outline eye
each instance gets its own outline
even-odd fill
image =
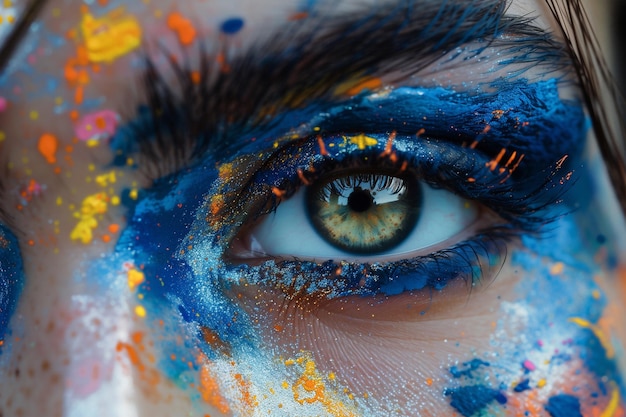
[[[446,190],[436,189],[420,181],[412,174],[397,174],[369,169],[357,171],[336,173],[321,177],[311,185],[300,188],[293,196],[279,204],[275,211],[265,216],[254,226],[241,234],[233,248],[231,254],[238,258],[258,258],[270,256],[318,260],[366,260],[371,257],[380,260],[390,260],[427,254],[437,249],[438,244],[445,242],[445,248],[455,243],[448,241],[459,235],[477,220],[479,211],[475,203],[461,198]]]

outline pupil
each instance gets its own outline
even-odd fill
[[[359,187],[355,187],[353,191],[348,198],[348,205],[353,211],[358,212],[363,212],[367,210],[374,204],[374,200],[372,196],[368,190],[364,190]]]

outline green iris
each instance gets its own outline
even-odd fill
[[[317,231],[328,243],[345,251],[357,254],[373,254],[386,251],[401,243],[412,231],[419,217],[422,197],[420,186],[416,179],[409,176],[397,176],[366,172],[358,172],[345,175],[320,179],[307,190],[306,202],[309,219]]]

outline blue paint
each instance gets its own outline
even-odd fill
[[[580,410],[580,403],[579,399],[571,395],[565,394],[559,394],[549,398],[547,405],[544,407],[551,417],[583,417]]]
[[[470,417],[481,411],[487,406],[494,401],[502,405],[507,403],[507,397],[501,392],[482,385],[472,385],[451,389],[447,389],[444,394],[451,397],[450,405],[458,412],[465,417]]]
[[[515,392],[519,393],[531,389],[530,384],[530,380],[527,378],[521,381],[515,386],[514,391]]]
[[[0,225],[0,342],[7,336],[10,319],[14,311],[24,282],[23,267],[21,255],[16,237],[11,233],[7,227]]]
[[[349,295],[395,294],[426,289],[441,290],[453,279],[462,279],[471,284],[497,273],[505,254],[508,240],[521,230],[530,231],[540,228],[555,199],[554,191],[543,192],[543,186],[555,159],[580,148],[586,127],[579,103],[559,101],[557,84],[554,80],[530,84],[523,80],[500,86],[497,93],[458,92],[441,88],[398,88],[382,98],[359,96],[342,104],[321,101],[277,116],[270,124],[254,128],[234,126],[227,133],[238,137],[237,141],[217,140],[213,149],[189,169],[159,181],[131,209],[128,225],[116,247],[120,254],[134,253],[134,263],[144,265],[146,297],[150,299],[157,315],[159,304],[178,312],[181,321],[209,329],[234,349],[253,351],[258,348],[254,328],[243,310],[229,298],[228,291],[232,286],[252,283],[272,287],[287,285],[297,291],[322,292],[331,298]],[[381,155],[390,131],[396,131],[394,149],[400,161],[405,161],[427,182],[480,202],[505,219],[495,230],[488,230],[441,253],[390,263],[342,263],[340,276],[336,276],[340,259],[318,263],[290,260],[283,262],[268,261],[258,266],[227,264],[223,259],[229,243],[243,225],[266,212],[275,202],[272,186],[293,193],[301,184],[296,170],[301,167],[314,167],[318,173],[362,157]],[[149,138],[156,134],[152,113],[143,106],[135,120],[119,129],[111,145],[122,155],[137,148],[134,138],[139,131]],[[534,174],[518,182],[518,173],[505,180],[507,174],[489,170],[486,165],[503,146],[529,155],[517,169]],[[454,403],[461,409],[503,399],[498,391],[476,386],[450,391]],[[207,224],[208,202],[218,189],[221,194],[235,196],[228,204],[228,215],[215,231]],[[231,161],[241,156],[252,157],[233,175],[238,179],[224,184],[217,180],[217,163]],[[365,133],[378,139],[378,145],[364,151],[346,143],[342,132]],[[300,140],[287,139],[293,127],[319,127],[328,152],[327,156],[321,156],[314,131],[302,132]],[[170,126],[180,124],[182,133],[188,131],[182,114],[168,115]],[[210,357],[220,353],[201,341],[205,353]],[[462,373],[486,364],[472,361]],[[505,109],[503,116],[493,120],[492,110]],[[465,394],[473,390],[477,397],[468,403]],[[475,150],[460,145],[479,141]],[[415,133],[423,127],[427,132],[418,138]],[[483,133],[487,120],[492,129]]]
[[[474,372],[483,366],[488,367],[491,365],[489,363],[477,358],[476,358],[468,362],[462,363],[462,369],[455,365],[450,367],[449,371],[454,378],[458,378],[463,377],[472,378]]]
[[[237,33],[243,28],[244,24],[244,19],[237,17],[233,17],[235,18],[230,18],[222,22],[220,28],[223,34],[232,35]]]

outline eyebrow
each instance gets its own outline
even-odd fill
[[[337,101],[331,94],[337,86],[354,79],[401,70],[406,73],[414,73],[441,59],[456,48],[477,41],[476,56],[489,47],[497,48],[501,66],[515,64],[519,74],[531,67],[542,66],[546,72],[562,70],[571,64],[566,49],[547,32],[534,25],[532,18],[506,15],[507,2],[496,0],[421,1],[418,8],[415,1],[401,1],[396,4],[345,14],[329,15],[314,9],[306,20],[286,23],[264,41],[258,42],[228,62],[228,70],[219,67],[202,46],[199,71],[200,80],[193,81],[191,64],[170,59],[169,63],[179,88],[173,87],[172,78],[149,58],[142,76],[148,105],[141,107],[132,121],[118,131],[111,144],[120,154],[137,153],[143,161],[169,161],[167,173],[188,166],[208,153],[218,154],[237,146],[246,133],[258,127],[267,127],[275,123],[275,116],[287,110],[306,109],[308,105],[322,101]],[[217,48],[224,57],[231,52],[226,43]]]

